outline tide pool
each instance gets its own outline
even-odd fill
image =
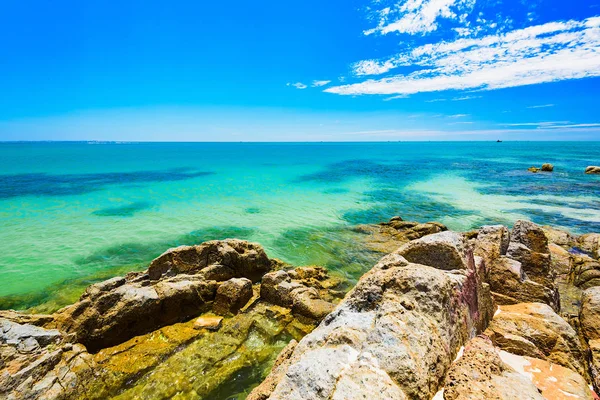
[[[467,230],[486,224],[511,224],[518,218],[569,229],[576,233],[600,231],[600,177],[582,173],[587,165],[600,165],[600,142],[420,142],[378,143],[0,143],[0,307],[49,311],[74,301],[89,283],[134,270],[144,269],[149,261],[170,247],[230,237],[252,240],[264,245],[269,255],[297,265],[320,264],[355,280],[380,257],[360,245],[351,227],[356,224],[381,222],[397,214],[408,220],[442,222],[452,229]],[[548,162],[555,164],[555,172],[531,174],[526,168]]]

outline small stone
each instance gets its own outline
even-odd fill
[[[553,164],[548,163],[544,163],[546,164],[543,164],[541,170],[545,172],[552,172],[554,168]]]
[[[252,282],[246,278],[234,278],[225,282],[218,288],[213,308],[214,312],[220,315],[235,314],[253,297]]]
[[[540,171],[540,169],[536,167],[533,166],[529,168],[528,169],[529,172],[536,173]]]
[[[223,317],[219,316],[210,316],[202,316],[196,319],[194,323],[194,329],[205,329],[214,331],[219,330],[222,324]]]

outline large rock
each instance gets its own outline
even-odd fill
[[[467,240],[462,234],[450,231],[445,231],[436,234],[428,235],[416,240],[411,241],[397,250],[397,254],[401,255],[408,261],[413,263],[427,265],[443,270],[461,270],[470,268],[474,268],[473,264],[469,265],[469,263],[474,263],[472,250],[467,249]]]
[[[588,289],[584,291],[580,316],[580,323],[582,333],[589,346],[591,355],[590,366],[590,370],[596,390],[600,390],[600,287],[596,286]]]
[[[584,290],[596,286],[600,286],[600,262],[585,255],[576,254],[571,256],[571,280],[574,285]]]
[[[547,172],[552,172],[554,168],[553,164],[548,163],[544,163],[541,168],[542,171]]]
[[[401,251],[384,257],[372,270],[363,276],[357,285],[315,331],[303,338],[285,362],[285,373],[279,370],[269,386],[271,393],[261,388],[261,399],[397,399],[432,399],[460,347],[482,327],[486,325],[492,314],[491,298],[479,278],[472,255],[462,247],[464,243],[456,234],[434,238],[404,249],[408,255],[430,263],[434,266],[411,263],[400,255]],[[434,252],[432,256],[425,256],[427,246]]]
[[[355,230],[366,235],[364,242],[368,248],[374,251],[387,254],[396,250],[402,245],[410,241],[432,234],[448,230],[445,226],[436,222],[430,222],[422,223],[410,221],[404,221],[400,216],[392,217],[389,222],[385,222],[375,225],[358,225]]]
[[[51,330],[28,324],[21,324],[5,319],[0,319],[0,398],[11,400],[16,399],[38,399],[56,400],[70,398],[83,377],[91,376],[94,363],[83,345],[69,343],[64,336],[56,330]]]
[[[244,277],[256,282],[260,280],[264,274],[270,271],[272,262],[267,256],[262,247],[257,244],[235,239],[228,239],[221,241],[209,241],[196,246],[183,246],[169,250],[153,261],[148,268],[148,274],[151,280],[156,280],[165,275],[176,275],[182,273],[188,274],[201,272],[206,279],[222,281],[235,277],[239,278]]]
[[[124,278],[118,277],[88,287],[79,302],[56,312],[53,323],[47,326],[55,327],[72,335],[74,341],[84,344],[91,352],[123,342],[130,338],[174,323],[188,320],[210,310],[220,285],[226,285],[221,291],[222,296],[231,284],[219,284],[221,280],[245,278],[248,285],[257,280],[270,270],[272,263],[259,245],[239,240],[230,239],[222,241],[212,241],[196,246],[182,247],[170,250],[153,261],[146,273],[133,273]],[[238,307],[236,302],[228,311],[234,311]]]
[[[578,239],[578,244],[581,250],[586,252],[596,259],[600,259],[600,233],[590,233],[582,235]]]
[[[287,271],[281,270],[272,272],[265,275],[261,283],[260,293],[261,299],[273,304],[289,308],[296,314],[310,318],[320,320],[328,314],[334,309],[333,301],[335,300],[331,293],[331,288],[335,288],[339,284],[339,280],[328,277],[324,269],[317,267],[301,267],[294,270]]]
[[[576,331],[562,318],[553,311],[548,305],[539,303],[524,303],[510,306],[500,306],[488,328],[484,333],[490,338],[497,347],[514,354],[546,360],[571,369],[586,377],[587,369],[585,352]]]
[[[252,297],[253,296],[252,283],[249,279],[243,278],[233,278],[220,285],[217,291],[213,309],[215,313],[220,315],[237,314],[240,309],[245,306]]]
[[[589,166],[585,169],[585,173],[588,174],[600,174],[600,166]]]
[[[486,337],[478,337],[469,342],[465,348],[464,353],[452,366],[446,378],[446,382],[442,394],[444,400],[499,399],[540,400],[544,399],[563,400],[579,399],[584,400],[594,400],[594,395],[588,387],[585,380],[575,372],[547,361],[526,356],[517,355],[496,349]]]

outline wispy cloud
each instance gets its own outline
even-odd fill
[[[314,80],[312,83],[312,87],[321,87],[326,85],[330,83],[332,81],[330,80]]]
[[[514,123],[510,123],[500,124],[500,126],[511,127],[530,127],[534,129],[568,129],[575,130],[585,128],[600,128],[600,123],[573,123],[570,121],[543,121],[541,122],[532,122]]]
[[[386,34],[394,32],[412,34],[421,34],[431,32],[437,30],[439,25],[440,20],[454,20],[463,21],[475,4],[475,0],[403,0],[392,3],[392,5],[376,10],[370,18],[377,21],[377,27],[364,31],[365,36],[377,33],[382,34]],[[376,4],[381,4],[383,1],[377,1]]]
[[[528,109],[532,109],[545,108],[553,107],[556,105],[552,104],[545,104],[543,105],[536,105],[527,107]]]
[[[396,96],[388,97],[383,100],[385,101],[389,101],[397,99],[404,99],[408,97],[408,95],[398,95]]]
[[[448,118],[462,118],[470,116],[469,114],[456,114],[452,115],[449,115]]]
[[[474,99],[482,98],[482,96],[464,96],[460,97],[456,97],[452,98],[452,101],[464,101]]]
[[[365,95],[369,94],[408,95],[423,92],[434,92],[448,90],[489,90],[573,79],[600,76],[600,17],[593,17],[581,21],[551,22],[478,38],[464,38],[420,46],[383,60],[364,60],[355,64],[352,69],[357,76],[379,75],[400,67],[421,68],[408,74],[399,74],[379,79],[368,79],[359,83],[330,87],[326,92],[344,95]],[[413,0],[420,7],[435,1]],[[383,32],[390,29],[384,22],[378,29]],[[438,0],[446,3],[450,0]]]
[[[299,89],[306,89],[307,87],[307,85],[303,83],[299,82],[295,83],[287,83],[287,86],[291,86],[296,88]]]

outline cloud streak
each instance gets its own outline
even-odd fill
[[[383,60],[363,60],[353,65],[353,73],[358,77],[384,74],[401,67],[414,70],[405,74],[397,74],[378,79],[371,78],[358,83],[328,87],[325,92],[343,95],[410,95],[418,93],[451,90],[489,90],[600,76],[600,17],[593,17],[581,21],[551,22],[478,38],[464,38],[419,46]],[[379,23],[381,32],[388,25]],[[414,1],[422,5],[427,1]]]

